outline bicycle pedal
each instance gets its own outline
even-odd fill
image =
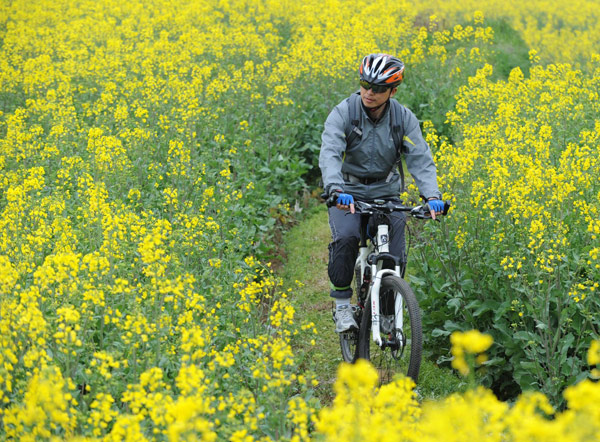
[[[357,340],[358,334],[357,336],[358,330],[356,329],[352,329],[354,330],[351,330],[340,333],[340,335],[343,339],[348,340]]]

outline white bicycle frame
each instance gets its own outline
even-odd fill
[[[371,280],[369,288],[371,307],[372,333],[374,342],[381,347],[383,343],[380,332],[380,298],[379,294],[383,276],[390,274],[401,277],[400,270],[400,266],[396,265],[394,270],[390,269],[382,269],[382,264],[379,262],[371,265],[371,275],[375,275]],[[389,253],[389,226],[386,224],[379,224],[377,234],[377,253]],[[361,267],[361,277],[364,273],[367,265],[367,258],[371,251],[375,251],[375,247],[371,242],[368,246],[360,247],[357,262]],[[402,329],[403,323],[403,301],[401,296],[397,296],[395,302],[395,329]]]

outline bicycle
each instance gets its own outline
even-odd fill
[[[355,212],[361,214],[359,253],[355,264],[354,291],[357,296],[357,304],[352,306],[354,316],[359,328],[339,334],[342,356],[345,361],[353,363],[359,358],[370,360],[377,370],[382,384],[390,381],[395,373],[402,372],[417,382],[422,358],[422,333],[421,314],[416,296],[404,278],[405,267],[398,256],[390,254],[388,241],[389,227],[385,216],[395,211],[407,212],[410,216],[421,219],[431,219],[428,205],[406,206],[392,201],[376,200],[371,203],[360,201],[355,201]],[[369,238],[369,225],[377,228],[377,233],[373,238]],[[336,196],[335,194],[326,201],[328,206],[335,206]],[[445,202],[442,214],[447,215],[449,203]],[[394,268],[384,267],[384,262],[392,263]],[[368,224],[371,219],[374,223]]]

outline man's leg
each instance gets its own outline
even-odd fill
[[[350,301],[352,294],[351,286],[356,258],[357,258],[360,226],[360,215],[346,212],[333,207],[329,209],[329,222],[332,235],[332,240],[329,246],[329,257],[328,272],[331,284],[330,296],[336,300],[336,332],[341,332],[357,327],[350,308]]]

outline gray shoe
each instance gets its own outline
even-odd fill
[[[335,316],[335,323],[336,327],[335,329],[336,333],[340,333],[345,332],[353,328],[355,329],[359,328],[353,314],[353,309],[349,306],[343,306],[336,309]]]

